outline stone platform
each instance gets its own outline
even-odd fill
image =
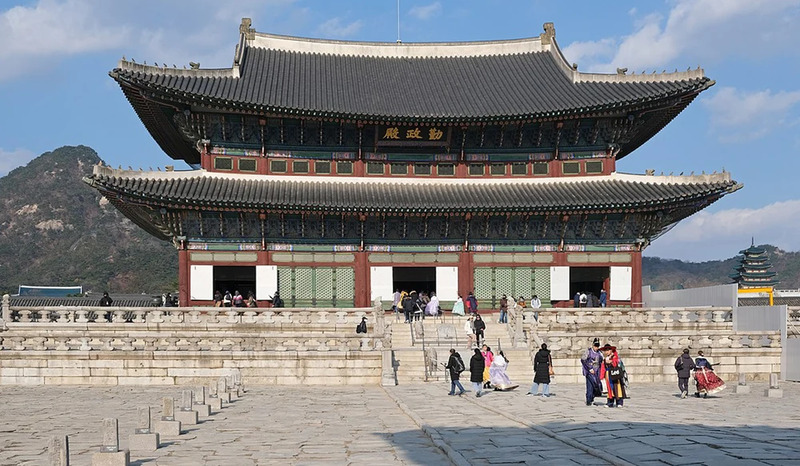
[[[131,462],[138,465],[359,464],[621,464],[656,465],[674,464],[777,465],[798,464],[800,447],[800,384],[784,383],[782,400],[759,396],[767,385],[754,383],[751,395],[735,394],[730,388],[710,399],[678,398],[675,384],[634,385],[623,409],[584,406],[582,385],[555,383],[551,387],[553,398],[526,397],[527,380],[515,392],[491,392],[482,398],[446,396],[449,386],[442,382],[382,388],[377,386],[312,387],[308,386],[250,386],[247,393],[174,439],[166,439],[157,451],[132,453]],[[118,417],[121,448],[127,448],[127,439],[135,428],[138,406],[151,406],[156,414],[163,397],[181,398],[177,387],[142,387],[0,386],[0,465],[47,465],[47,442],[52,435],[69,435],[71,464],[90,464],[92,454],[100,449],[102,418]]]

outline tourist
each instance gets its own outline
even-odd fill
[[[585,292],[581,292],[579,296],[579,304],[581,308],[585,308],[587,304],[587,300],[588,298],[586,293]]]
[[[573,299],[574,304],[574,308],[579,308],[580,306],[580,299],[581,293],[578,291],[577,291]]]
[[[233,298],[233,306],[236,307],[244,307],[244,299],[243,297],[237,289],[234,293]]]
[[[688,381],[691,374],[695,368],[695,364],[690,355],[690,349],[684,349],[681,355],[675,361],[674,366],[677,372],[678,380],[678,386],[681,398],[686,398],[688,395]]]
[[[367,334],[367,318],[363,316],[361,322],[357,325],[356,329],[356,333],[360,334],[361,333]]]
[[[165,294],[164,299],[164,307],[172,307],[174,306],[174,302],[171,293],[169,293],[169,292]]]
[[[452,312],[454,315],[463,316],[465,315],[464,308],[464,303],[462,297],[459,295],[456,301],[453,306]]]
[[[527,395],[530,396],[537,396],[539,384],[542,384],[542,396],[546,398],[550,396],[549,390],[550,376],[553,374],[552,359],[550,351],[545,343],[542,343],[540,349],[534,357],[534,377],[532,386]]]
[[[99,306],[106,307],[108,307],[112,305],[113,301],[110,297],[108,292],[104,292],[99,302]]]
[[[393,295],[393,298],[392,309],[396,317],[398,314],[398,306],[401,302],[401,294],[399,290],[400,289],[396,289]]]
[[[593,406],[595,397],[602,395],[602,388],[600,380],[600,367],[603,357],[599,350],[600,346],[599,339],[595,338],[591,347],[587,349],[581,357],[581,361],[583,374],[586,380],[586,406]]]
[[[626,394],[624,383],[625,372],[623,364],[619,357],[616,347],[606,344],[600,350],[603,355],[603,362],[600,367],[600,378],[606,381],[607,389],[607,407],[615,407],[622,408]]]
[[[477,345],[473,319],[473,316],[468,316],[464,326],[464,330],[467,335],[468,339],[468,344],[467,348],[471,348],[475,345]]]
[[[276,291],[273,296],[272,303],[272,307],[279,308],[285,307],[284,306],[284,302],[281,298],[278,291]]]
[[[531,306],[534,311],[534,318],[538,323],[538,318],[539,314],[538,310],[541,308],[542,304],[540,299],[538,295],[534,294],[531,300]]]
[[[590,308],[593,307],[598,307],[595,304],[594,300],[595,298],[592,292],[589,292],[587,295],[586,304],[585,302],[586,306],[584,306]]]
[[[477,397],[482,396],[483,374],[485,367],[485,360],[479,348],[475,348],[474,353],[470,360],[470,380]]]
[[[499,351],[500,353],[493,358],[489,371],[491,384],[495,390],[504,391],[511,390],[517,387],[517,385],[513,385],[506,372],[508,362],[503,351]]]
[[[476,343],[479,345],[483,343],[484,337],[484,332],[486,327],[485,323],[482,319],[481,316],[476,313],[475,315],[475,319],[473,323],[474,330],[476,339]]]
[[[507,323],[508,301],[507,295],[503,294],[499,302],[499,308],[500,314],[499,319],[499,323]]]
[[[221,307],[222,305],[222,300],[223,300],[221,292],[218,290],[216,290],[213,295],[214,307]]]
[[[405,323],[411,323],[411,317],[413,313],[414,304],[412,299],[410,295],[406,294],[403,298],[402,305],[404,313],[405,319]]]
[[[478,304],[477,299],[472,291],[471,290],[468,294],[466,301],[467,311],[472,314],[476,314],[478,311]]]
[[[256,308],[258,305],[253,292],[249,290],[248,294],[248,298],[246,303],[246,307],[251,308]]]
[[[223,306],[226,307],[231,307],[233,297],[230,292],[231,291],[226,290],[226,291],[223,298]]]
[[[602,289],[601,290],[599,297],[599,301],[600,307],[606,307],[607,303],[607,294],[606,290]]]
[[[439,316],[439,300],[435,293],[431,292],[431,297],[429,301],[426,305],[425,310],[426,315],[433,316]]]
[[[451,381],[451,388],[448,395],[456,395],[455,390],[459,388],[458,396],[461,396],[465,391],[459,379],[461,374],[465,369],[464,363],[459,353],[455,349],[451,348],[448,362],[445,368],[448,369]]]
[[[698,351],[698,356],[695,360],[695,378],[697,390],[694,396],[698,398],[702,395],[706,399],[709,394],[717,393],[725,388],[725,382],[714,373],[712,365],[704,356],[703,350]]]
[[[483,378],[484,388],[491,388],[490,367],[494,359],[494,355],[491,350],[491,348],[486,345],[482,345],[481,353],[484,358],[484,369]]]

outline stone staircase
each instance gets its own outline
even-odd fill
[[[396,372],[397,383],[401,385],[413,383],[449,380],[442,365],[447,363],[450,348],[455,348],[461,355],[467,367],[473,350],[467,347],[468,340],[463,329],[465,318],[454,319],[451,315],[441,318],[427,318],[413,324],[415,334],[412,341],[412,325],[404,323],[387,314],[386,319],[391,326],[393,356]],[[485,314],[484,318],[486,323],[486,342],[496,355],[501,348],[509,361],[507,372],[512,381],[524,388],[531,384],[533,375],[531,354],[524,342],[513,348],[506,325],[497,323],[497,314]],[[468,369],[462,376],[462,384],[469,381]],[[429,362],[426,375],[426,351],[429,357]]]

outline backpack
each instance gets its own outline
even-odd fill
[[[456,356],[455,358],[455,362],[454,371],[459,374],[465,371],[465,366],[460,356]]]

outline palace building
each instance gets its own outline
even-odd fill
[[[111,73],[144,125],[167,155],[190,166],[191,170],[144,172],[97,166],[86,180],[137,225],[179,249],[180,305],[210,305],[214,290],[252,292],[262,301],[279,291],[287,306],[365,307],[378,296],[390,301],[395,288],[436,292],[444,306],[473,289],[483,309],[495,305],[502,294],[529,299],[536,293],[545,305],[567,306],[576,292],[608,293],[609,304],[638,305],[641,301],[641,254],[651,241],[680,221],[741,187],[728,173],[692,176],[633,175],[616,172],[616,161],[631,154],[677,116],[698,94],[714,84],[701,69],[663,74],[583,73],[563,58],[551,22],[538,37],[516,40],[449,43],[374,43],[318,40],[257,33],[244,18],[231,68],[204,69],[194,62],[188,69],[140,64],[124,58]]]

